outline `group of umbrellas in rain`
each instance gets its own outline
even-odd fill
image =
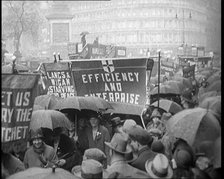
[[[220,135],[221,129],[221,86],[220,71],[216,72],[209,71],[207,70],[202,73],[207,80],[208,85],[200,95],[200,93],[198,106],[192,109],[183,109],[181,105],[171,100],[163,99],[158,100],[150,104],[152,106],[156,108],[159,101],[159,108],[172,114],[172,118],[168,122],[168,126],[170,126],[170,132],[177,137],[183,138],[191,144],[198,143],[198,140],[214,140]],[[59,127],[65,127],[69,128],[69,124],[61,112],[66,112],[66,110],[72,110],[81,111],[85,110],[100,111],[104,113],[131,114],[140,116],[144,106],[114,102],[109,102],[101,98],[91,96],[85,97],[77,96],[61,99],[53,95],[41,95],[36,98],[34,103],[33,120],[31,120],[31,128],[38,127],[54,128]],[[181,77],[174,77],[173,79],[166,81],[160,85],[160,93],[173,93],[180,94],[186,88],[191,88],[193,87],[189,79]],[[157,86],[151,90],[151,95],[157,94],[158,88]],[[46,118],[52,118],[53,124],[48,123]],[[35,116],[43,116],[36,119]],[[199,135],[196,135],[197,131]]]
[[[221,167],[221,70],[205,69],[194,76],[199,84],[206,78],[207,85],[206,88],[199,87],[198,98],[198,104],[195,108],[189,109],[185,109],[179,104],[171,100],[165,99],[160,99],[153,102],[149,105],[155,108],[159,107],[161,109],[165,112],[171,113],[172,117],[168,119],[166,126],[168,134],[177,138],[181,138],[188,142],[194,149],[196,146],[203,141],[212,141],[214,145],[211,146],[212,155],[210,156],[214,166]],[[34,130],[42,127],[45,128],[54,129],[58,127],[64,127],[70,130],[71,124],[64,113],[70,111],[78,112],[87,110],[100,111],[104,114],[116,113],[117,114],[128,114],[141,116],[145,106],[115,102],[109,102],[101,98],[90,96],[86,97],[80,96],[69,97],[64,99],[51,95],[42,95],[36,97],[34,102],[33,111],[29,128]],[[189,79],[179,76],[174,76],[173,78],[167,81],[161,79],[160,90],[160,94],[170,94],[181,95],[185,88],[193,89],[193,85]],[[37,170],[44,174],[49,175],[50,171],[61,173],[58,168],[56,169],[39,169]],[[158,86],[152,85],[150,95],[156,95],[158,92]],[[151,83],[157,84],[156,77],[151,77]],[[27,169],[31,171],[35,169]]]
[[[195,75],[195,79],[199,89],[197,96],[197,100],[199,104],[205,99],[209,97],[216,96],[221,96],[221,70],[219,69],[206,68],[202,70],[199,70]],[[194,86],[189,78],[185,78],[179,75],[175,75],[168,80],[162,76],[160,78],[160,86],[159,84],[160,95],[162,96],[166,94],[175,95],[181,95],[185,89],[187,89],[192,90]],[[152,77],[150,81],[151,82],[150,91],[150,96],[154,96],[158,95],[158,77],[156,76],[157,77]],[[200,86],[203,82],[207,85],[205,88],[201,87]]]

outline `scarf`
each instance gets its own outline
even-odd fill
[[[33,149],[35,153],[40,154],[42,154],[44,151],[46,147],[45,145],[47,145],[43,142],[41,146],[39,147],[41,148],[36,148],[33,144]]]

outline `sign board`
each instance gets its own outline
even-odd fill
[[[126,47],[122,47],[118,46],[117,48],[116,46],[116,52],[115,57],[126,57]]]
[[[1,139],[2,149],[4,152],[8,152],[12,151],[16,152],[25,151],[27,146],[29,126],[33,109],[33,105],[35,97],[39,95],[37,88],[38,82],[40,75],[28,74],[2,74],[2,97],[1,128]]]
[[[174,69],[175,71],[174,64],[175,63],[168,61],[161,61],[161,69],[161,74],[165,74],[167,76],[173,76],[174,74]],[[164,70],[164,73],[162,73],[163,72]]]
[[[80,54],[81,57],[85,59],[91,59],[100,58],[104,58],[106,54],[106,47],[105,45],[97,44],[87,44],[84,48]]]
[[[197,56],[197,47],[192,47],[192,56]]]
[[[68,55],[75,55],[77,52],[77,44],[75,43],[68,43],[67,48],[68,46]]]
[[[147,58],[119,59],[115,59],[89,60],[78,60],[72,62],[72,71],[76,88],[77,94],[79,96],[95,96],[100,97],[108,101],[117,102],[129,103],[134,104],[139,104],[143,105],[146,101],[146,80]]]
[[[45,71],[47,82],[48,89],[47,94],[54,94],[54,95],[62,98],[66,98],[70,96],[75,96],[75,92],[70,68],[70,63],[67,63],[59,62],[57,63],[43,63],[43,66]]]
[[[195,79],[195,65],[194,65],[187,67],[183,67],[183,77],[188,78]]]
[[[198,50],[198,57],[202,57],[205,56],[205,48],[203,47],[199,47],[197,48]]]
[[[178,47],[178,56],[183,56],[184,54],[184,47]]]

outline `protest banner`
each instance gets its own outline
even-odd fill
[[[43,66],[45,71],[47,82],[47,88],[48,86],[47,94],[54,94],[54,95],[62,98],[66,98],[70,96],[75,96],[76,94],[72,79],[70,67],[70,63],[59,62],[57,63],[43,63]]]
[[[115,58],[111,59],[77,60],[72,61],[72,72],[77,93],[78,96],[95,96],[100,97],[108,101],[115,102],[121,102],[135,104],[139,104],[144,105],[146,101],[146,70],[151,68],[147,68],[147,58]]]
[[[2,151],[6,152],[15,151],[13,152],[25,151],[27,146],[27,140],[29,128],[33,106],[34,100],[37,95],[39,95],[37,90],[38,82],[40,75],[36,74],[2,74],[2,96],[1,125],[1,140],[2,148],[1,146]]]
[[[183,77],[192,79],[193,81],[195,78],[195,65],[194,65],[187,67],[188,66],[184,67],[183,68]]]
[[[161,74],[165,74],[167,77],[170,77],[174,75],[174,70],[175,70],[174,66],[174,62],[166,61],[161,61]]]

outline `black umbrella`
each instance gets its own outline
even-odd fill
[[[80,36],[86,35],[90,33],[88,31],[84,31],[80,33]]]

